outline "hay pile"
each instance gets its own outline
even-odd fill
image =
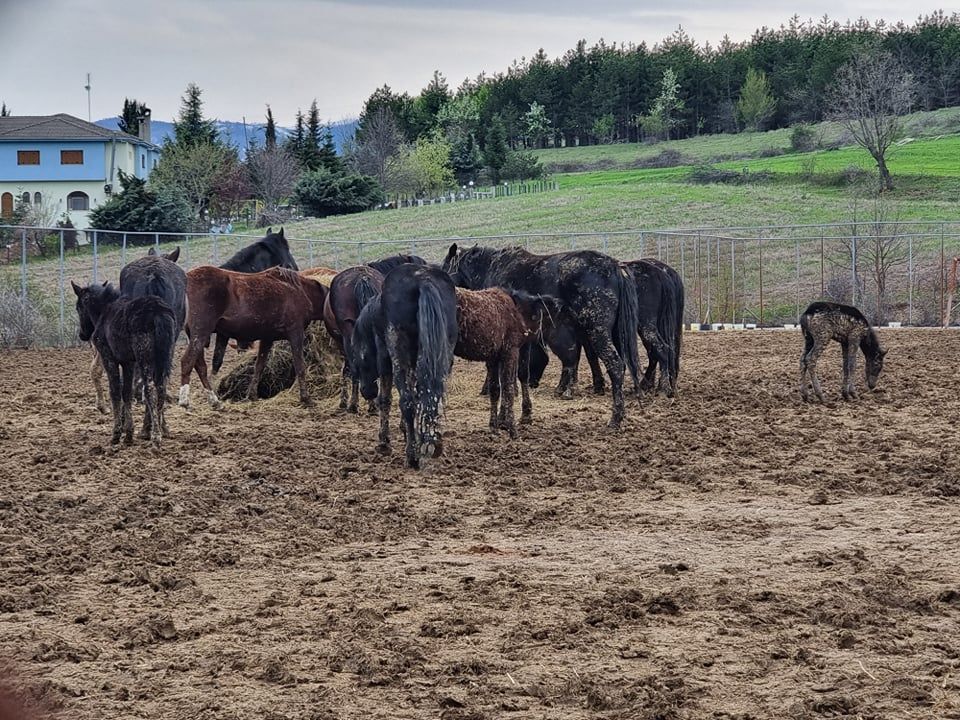
[[[342,359],[321,321],[310,323],[306,332],[305,354],[307,386],[311,395],[315,399],[339,393]],[[279,340],[272,348],[258,386],[258,397],[262,399],[273,397],[295,385],[296,379],[289,342]],[[253,374],[256,353],[252,352],[219,382],[216,391],[221,399],[237,401],[244,400]]]

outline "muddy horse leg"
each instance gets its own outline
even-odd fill
[[[392,398],[393,386],[393,379],[392,375],[388,374],[380,376],[378,391],[377,402],[380,424],[377,451],[384,454],[390,453],[389,419]]]
[[[800,384],[799,388],[802,399],[805,403],[809,401],[809,393],[808,389],[810,372],[809,359],[810,353],[814,345],[813,337],[804,330],[805,345],[801,355],[800,364]]]
[[[512,440],[517,437],[514,408],[516,392],[516,384],[518,360],[518,348],[513,348],[506,352],[505,356],[500,363],[500,380],[502,395],[499,417],[499,425],[507,430]]]
[[[211,364],[211,373],[215,378],[222,366],[229,337],[224,334],[218,333],[215,337],[214,349]]]
[[[135,381],[135,369],[133,363],[121,365],[122,377],[122,401],[123,417],[122,430],[124,437],[124,442],[129,445],[133,443],[133,431],[134,425],[132,411],[133,398]]]
[[[824,397],[817,373],[816,369],[819,358],[824,349],[824,345],[815,343],[807,354],[806,361],[808,375],[814,392],[820,402],[824,402]]]
[[[403,427],[405,435],[405,457],[407,466],[418,470],[420,466],[415,418],[415,398],[413,389],[410,385],[408,371],[404,369],[400,363],[394,363],[394,372],[395,384],[399,394],[399,402]]]
[[[603,363],[610,378],[613,405],[611,418],[607,426],[612,429],[619,429],[624,415],[623,383],[625,368],[625,364],[614,344],[608,332],[600,328],[596,328],[590,331],[589,341],[593,346],[593,350]]]
[[[114,420],[111,438],[111,444],[115,445],[119,443],[122,432],[123,422],[122,387],[122,380],[119,365],[112,358],[104,356],[101,352],[100,356],[107,379],[108,388]]]
[[[591,344],[588,341],[583,347],[591,372],[593,393],[597,395],[603,395],[605,392],[605,383],[599,360],[597,356],[593,351]]]
[[[489,360],[486,363],[490,411],[489,416],[489,432],[494,433],[498,427],[498,411],[501,392],[500,360]]]
[[[304,357],[304,352],[305,334],[302,328],[298,328],[288,339],[291,346],[292,358],[299,388],[299,393],[301,405],[305,407],[313,407],[314,403],[311,398],[306,383],[306,371]]]
[[[90,373],[96,394],[96,408],[100,413],[105,414],[109,411],[104,396],[104,392],[102,380],[104,373],[104,368],[99,354],[95,347],[93,347],[93,356],[90,368]]]
[[[858,396],[856,390],[854,382],[858,344],[853,342],[848,341],[842,344],[843,350],[843,397],[847,400],[856,400]]]
[[[254,401],[258,399],[258,390],[261,377],[273,343],[273,340],[262,340],[259,344],[252,377],[246,393],[246,399],[249,401]]]

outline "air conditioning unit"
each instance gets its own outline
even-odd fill
[[[112,184],[109,184],[109,183],[104,185],[104,192],[108,195],[112,194]]]

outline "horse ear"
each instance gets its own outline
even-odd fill
[[[285,238],[284,229],[282,225],[278,233],[278,234],[280,237],[281,238]]]
[[[269,226],[266,231],[266,234],[269,235],[273,234],[272,230],[272,226]]]
[[[102,287],[107,287],[109,283],[108,279],[102,282]]]
[[[178,245],[176,248],[165,256],[167,260],[173,262],[177,262],[180,254],[180,248]]]
[[[453,243],[450,247],[447,256],[446,260],[451,260],[456,257],[459,251],[456,243]]]
[[[82,288],[75,283],[75,282],[71,280],[71,285],[73,289],[73,290],[78,297],[81,297],[83,293],[83,288]]]
[[[157,255],[156,248],[151,246],[148,250],[148,256],[153,256]]]

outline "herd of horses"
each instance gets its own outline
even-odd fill
[[[112,443],[133,441],[132,400],[136,391],[146,405],[140,437],[159,443],[168,433],[164,410],[175,345],[182,329],[189,338],[181,360],[180,406],[190,407],[190,375],[195,370],[212,406],[221,407],[208,374],[204,351],[214,339],[213,374],[218,372],[231,339],[241,348],[259,344],[247,398],[253,400],[273,343],[289,341],[302,404],[312,405],[305,377],[304,346],[308,324],[321,321],[343,357],[340,408],[357,413],[361,394],[380,419],[378,451],[390,452],[389,418],[394,386],[398,391],[407,466],[414,467],[442,452],[441,420],[447,380],[455,357],[486,363],[484,390],[490,401],[489,429],[517,435],[514,410],[517,382],[521,389],[521,424],[532,420],[530,388],[538,386],[552,350],[563,366],[557,394],[572,397],[582,350],[591,368],[594,393],[604,394],[608,378],[613,403],[608,427],[619,429],[625,414],[624,385],[628,372],[636,397],[654,389],[672,398],[677,392],[683,325],[684,291],[682,279],[672,267],[654,260],[619,261],[591,249],[537,256],[521,248],[451,247],[441,265],[433,265],[414,255],[397,255],[338,272],[328,268],[298,269],[282,228],[244,248],[220,267],[200,266],[186,272],[177,265],[179,249],[163,256],[153,251],[123,267],[118,289],[109,283],[74,286],[82,340],[91,342],[96,352],[94,380],[97,385],[99,366],[107,373],[114,420]],[[852,377],[858,347],[865,353],[868,387],[875,387],[885,354],[868,322],[856,308],[830,303],[813,303],[800,319],[806,343],[801,361],[801,396],[808,400],[808,382],[823,401],[815,365],[827,341],[838,340],[844,349],[844,399],[855,398]],[[638,356],[638,336],[648,356],[648,365],[641,375]]]

